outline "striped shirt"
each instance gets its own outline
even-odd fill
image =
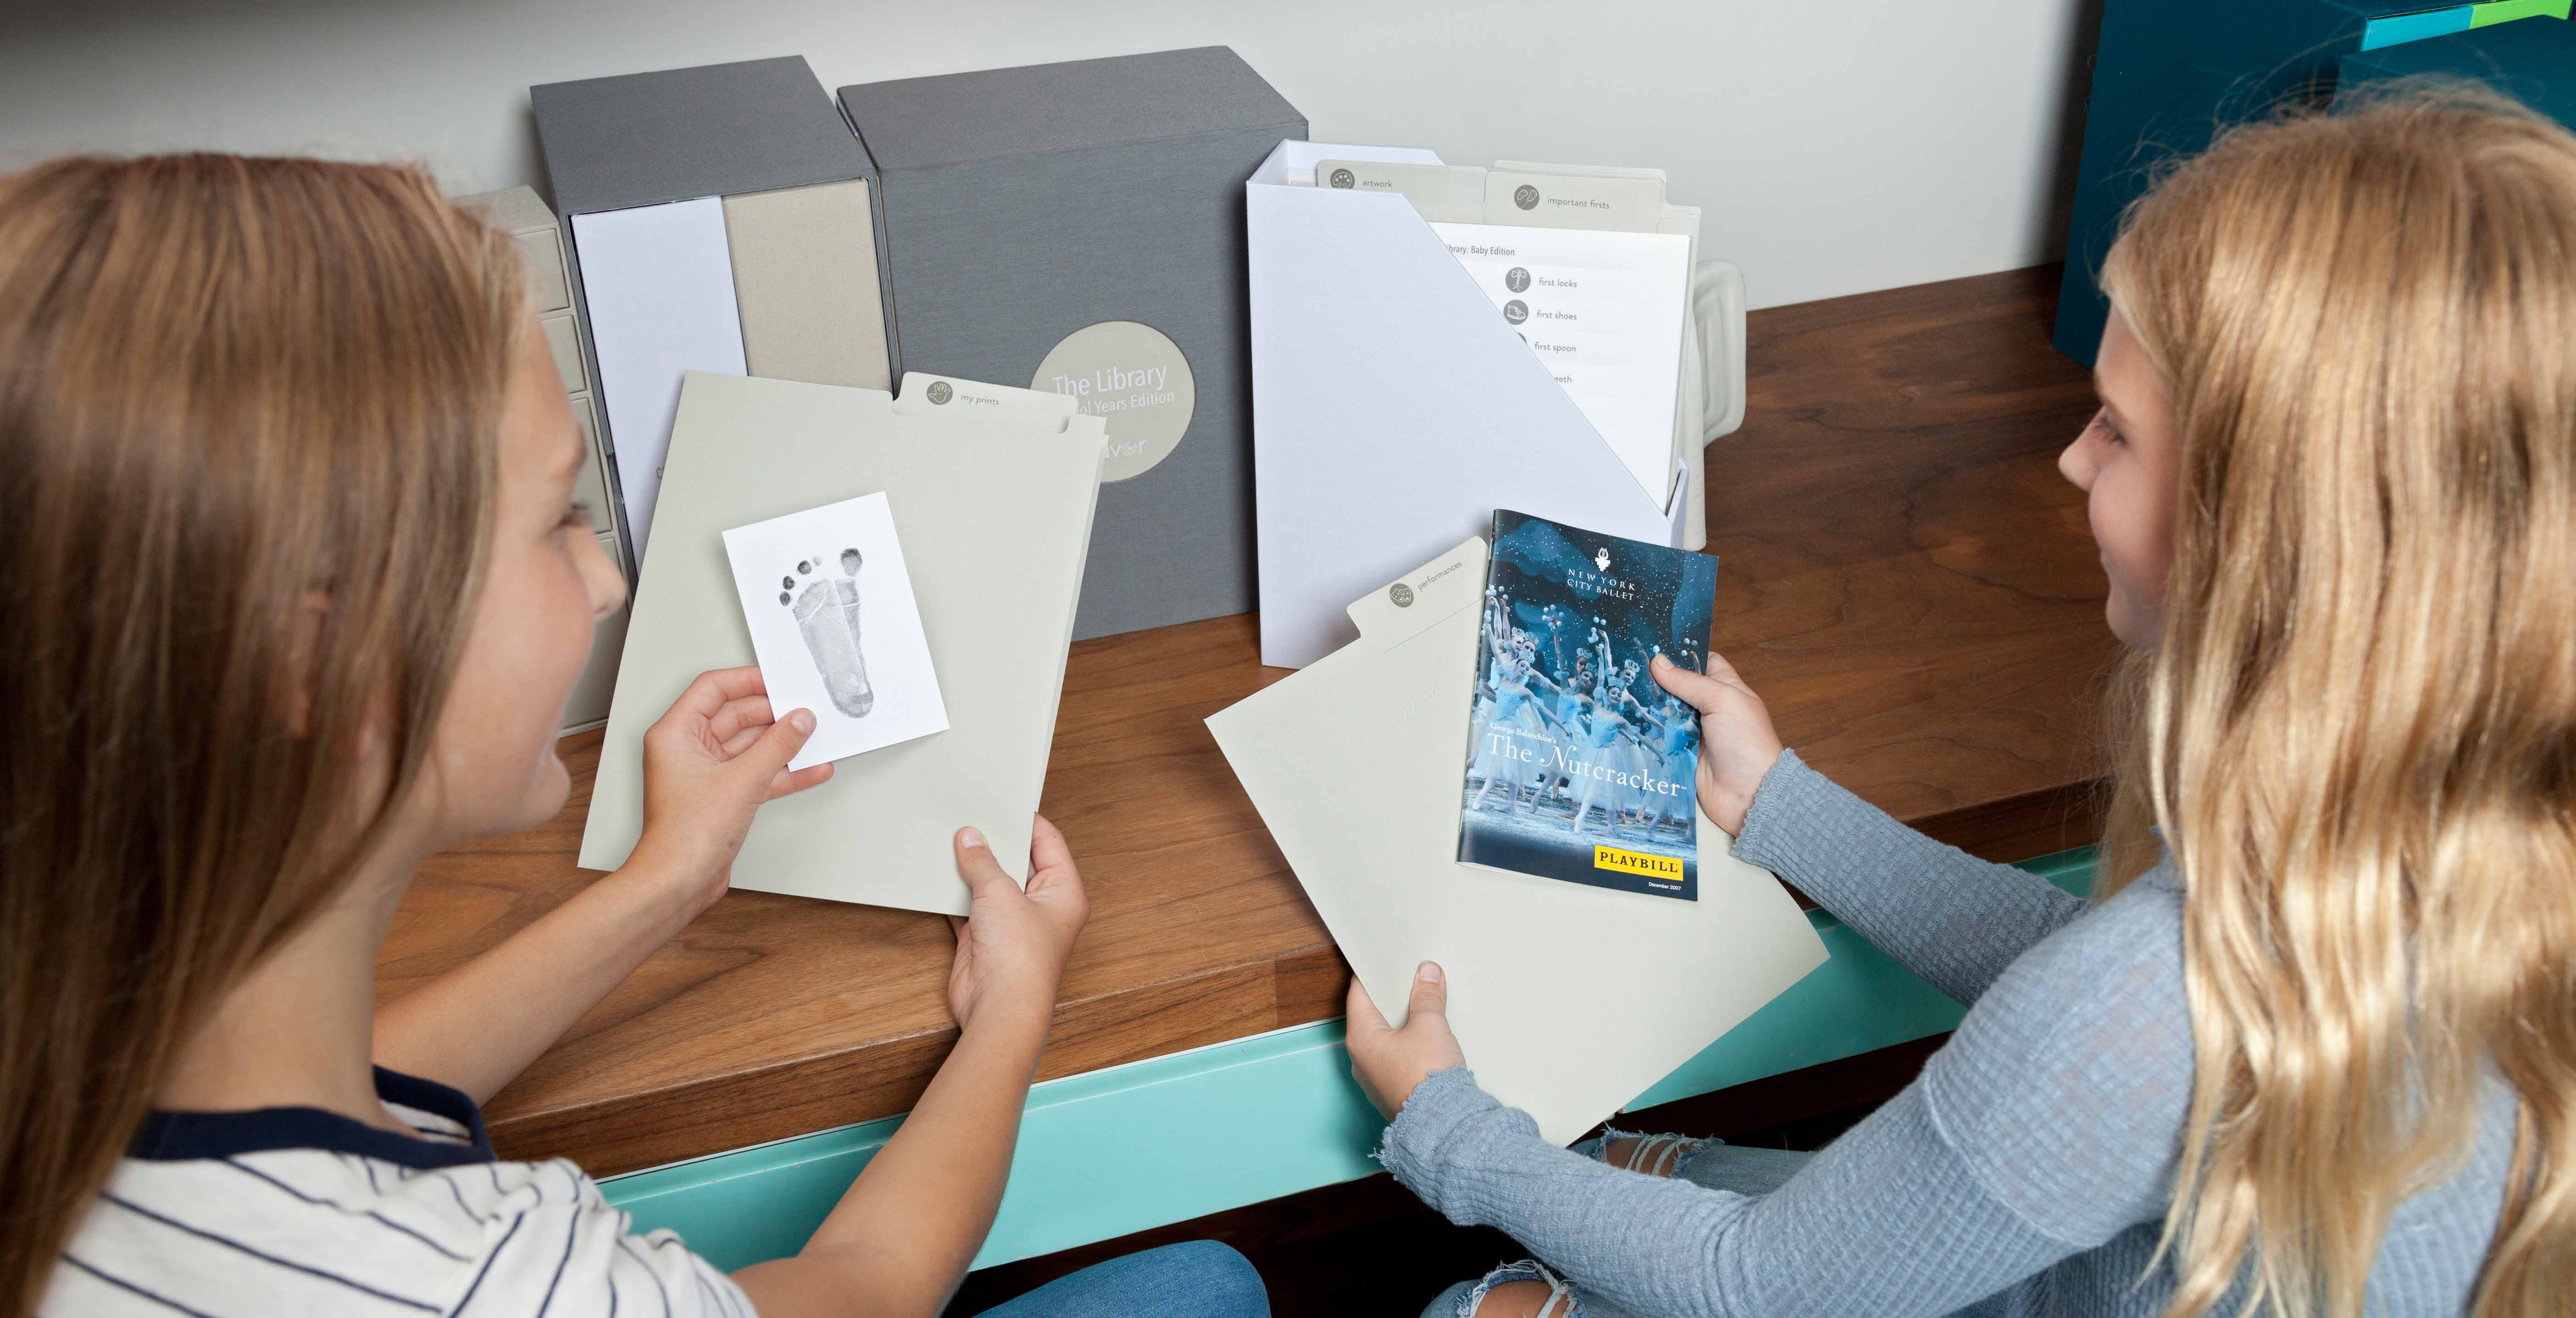
[[[351,1318],[495,1318],[505,1315],[599,1318],[623,1313],[654,1318],[754,1318],[751,1304],[726,1274],[692,1253],[667,1229],[635,1236],[628,1215],[605,1201],[596,1183],[570,1161],[511,1162],[496,1160],[473,1101],[446,1086],[378,1068],[377,1091],[387,1110],[416,1133],[407,1136],[313,1108],[280,1108],[241,1112],[157,1112],[148,1119],[65,1250],[38,1312],[44,1318],[267,1318],[272,1315],[330,1315]]]

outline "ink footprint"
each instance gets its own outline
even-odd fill
[[[846,548],[838,554],[839,577],[823,572],[832,562],[818,555],[795,563],[793,575],[783,575],[779,603],[790,609],[835,708],[848,717],[865,717],[873,707],[874,697],[861,646],[860,595],[856,578],[863,559],[856,548]]]

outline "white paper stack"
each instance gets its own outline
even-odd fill
[[[872,390],[691,372],[680,393],[653,537],[633,609],[580,857],[585,868],[614,869],[632,850],[642,824],[642,734],[701,671],[755,662],[723,536],[726,530],[870,493],[888,493],[949,729],[843,760],[827,784],[764,806],[731,870],[735,887],[962,915],[968,907],[949,841],[957,826],[979,827],[1012,877],[1025,879],[1031,818],[1039,802],[1106,441],[1101,419],[1076,415],[1070,397],[907,373],[900,397]]]
[[[1445,968],[1449,1021],[1482,1085],[1503,1102],[1530,1112],[1548,1139],[1566,1144],[1647,1089],[1827,959],[1814,929],[1773,875],[1732,858],[1725,833],[1701,816],[1698,900],[1684,902],[1457,864],[1462,748],[1466,743],[1487,549],[1478,537],[1348,605],[1355,641],[1208,720],[1215,738],[1338,945],[1376,1004],[1400,1025],[1415,966],[1428,958]]]

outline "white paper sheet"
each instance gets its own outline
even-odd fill
[[[1381,589],[1350,606],[1360,639],[1207,720],[1215,738],[1347,960],[1388,1019],[1401,1023],[1414,969],[1425,958],[1442,964],[1449,987],[1448,1018],[1481,1085],[1501,1101],[1529,1112],[1549,1140],[1566,1144],[1649,1088],[1826,959],[1812,926],[1773,875],[1731,857],[1726,833],[1700,818],[1700,899],[1682,902],[1458,865],[1455,861],[1465,737],[1487,551],[1477,538],[1399,579],[1406,593]]]
[[[948,720],[886,492],[877,492],[724,531],[723,540],[773,713],[809,708],[816,718],[816,730],[787,766],[797,770],[947,730]]]
[[[747,374],[722,199],[712,197],[663,205],[575,215],[571,219],[605,404],[636,562],[643,561],[683,376],[691,370],[733,375]]]
[[[1674,419],[1691,273],[1687,235],[1483,224],[1435,223],[1430,226],[1637,479],[1642,490],[1660,505],[1671,488],[1674,453]]]

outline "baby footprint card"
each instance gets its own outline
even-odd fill
[[[771,705],[779,716],[800,707],[812,710],[818,726],[789,767],[802,769],[949,729],[949,724],[886,493],[879,492],[723,531],[723,539]]]

